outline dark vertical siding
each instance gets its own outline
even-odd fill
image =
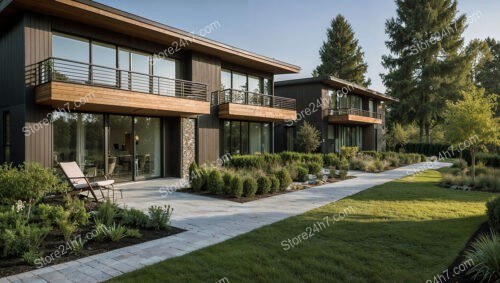
[[[326,135],[326,123],[323,117],[322,109],[317,107],[318,105],[318,100],[321,104],[322,90],[322,85],[319,83],[312,83],[310,84],[283,86],[275,86],[274,92],[276,96],[286,97],[296,99],[297,122],[287,121],[279,123],[275,123],[274,137],[275,145],[274,143],[275,152],[279,152],[286,149],[286,134],[285,127],[291,125],[299,127],[306,121],[313,125],[324,135]]]
[[[220,156],[219,132],[220,124],[218,117],[217,109],[217,105],[211,105],[211,115],[201,115],[198,120],[197,147],[197,155],[198,163],[202,164],[206,162],[211,162],[217,160]],[[207,84],[208,88],[208,95],[207,99],[211,99],[211,93],[220,89],[220,78],[221,64],[220,59],[197,53],[193,53],[191,56],[191,77],[192,81]]]
[[[21,163],[24,159],[24,135],[22,131],[24,124],[24,86],[24,57],[23,48],[24,44],[23,19],[19,18],[9,27],[3,28],[4,32],[0,35],[0,122],[3,126],[3,111],[10,111],[11,115],[11,161],[16,164]],[[4,161],[3,150],[3,136],[0,140],[0,151],[2,152],[0,156],[0,161]],[[3,128],[0,134],[3,134]]]
[[[45,16],[27,13],[24,17],[25,59],[25,66],[27,69],[34,64],[43,60],[51,56],[51,25],[50,18]],[[34,161],[48,167],[52,165],[52,124],[40,126],[38,131],[27,136],[25,142],[25,148],[26,154],[25,159],[28,161]],[[45,119],[52,108],[35,104],[34,86],[27,83],[25,92],[26,104],[26,126],[31,126]]]
[[[179,117],[164,117],[163,120],[163,136],[164,142],[162,151],[164,155],[164,176],[169,177],[180,177],[181,171],[180,166],[181,168],[181,122]]]

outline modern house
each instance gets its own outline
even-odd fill
[[[192,160],[201,163],[215,161],[226,153],[237,154],[273,151],[274,123],[296,117],[295,99],[274,96],[274,74],[299,73],[299,67],[211,40],[91,1],[49,0],[1,0],[0,6],[0,162],[14,162],[33,161],[52,168],[62,161],[76,161],[88,175],[111,174],[117,181],[129,181],[168,176],[183,176]],[[169,49],[168,56],[154,56],[165,51]]]
[[[295,140],[298,128],[306,121],[316,127],[321,133],[322,144],[319,151],[323,153],[338,152],[342,146],[356,146],[361,150],[383,150],[385,146],[382,136],[385,125],[385,102],[398,100],[379,92],[333,77],[315,77],[310,78],[280,81],[275,83],[275,91],[276,95],[295,99],[297,104],[297,118],[280,124],[275,130],[276,151],[297,150]]]

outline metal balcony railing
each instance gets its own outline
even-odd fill
[[[338,109],[329,109],[329,113],[328,114],[332,116],[351,115],[355,115],[359,116],[368,117],[379,119],[382,119],[382,113],[378,112],[372,112],[365,110],[353,108],[342,108]]]
[[[213,103],[216,105],[227,103],[235,103],[240,104],[260,106],[292,110],[296,110],[296,99],[268,95],[246,91],[231,89],[226,89],[213,92]]]
[[[207,85],[188,81],[157,76],[91,64],[57,58],[50,58],[36,64],[35,67],[30,69],[30,72],[35,85],[39,85],[53,81],[105,87],[165,96],[171,96],[202,101],[207,101]]]

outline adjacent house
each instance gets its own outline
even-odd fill
[[[298,129],[306,120],[320,131],[322,143],[319,151],[323,153],[338,152],[342,146],[356,146],[361,150],[381,150],[386,147],[382,138],[385,125],[385,103],[398,100],[382,93],[333,77],[315,77],[309,78],[281,81],[275,83],[275,91],[276,95],[295,99],[297,104],[297,118],[278,125],[275,131],[275,151],[297,150],[295,140]]]
[[[111,174],[117,181],[129,181],[168,176],[183,176],[192,160],[200,163],[215,161],[226,153],[235,154],[273,152],[277,143],[273,140],[276,123],[296,119],[296,98],[274,96],[274,74],[299,73],[299,67],[198,36],[91,1],[47,0],[1,0],[0,5],[0,162],[15,162],[32,161],[54,167],[61,161],[76,161],[87,175]]]

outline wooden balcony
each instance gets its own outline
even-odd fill
[[[338,124],[382,124],[382,113],[368,111],[359,109],[351,108],[344,108],[340,109],[328,109],[328,122]]]
[[[187,117],[210,113],[210,103],[207,99],[207,86],[203,84],[145,74],[54,58],[51,58],[37,64],[37,66],[30,71],[36,82],[35,95],[36,103],[74,111],[83,111],[156,116],[176,116]]]
[[[273,122],[289,120],[296,120],[296,103],[295,99],[280,97],[244,91],[229,89],[218,91],[213,93],[213,103],[218,105],[218,112],[219,118],[255,121],[264,121]]]

